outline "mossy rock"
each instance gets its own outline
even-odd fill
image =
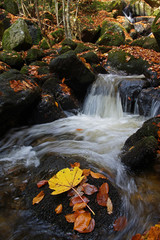
[[[23,74],[27,75],[29,72],[29,68],[30,70],[29,66],[25,65],[21,68],[20,73]]]
[[[41,40],[40,47],[41,48],[45,50],[49,49],[50,47],[47,42],[45,38],[44,38]]]
[[[116,46],[117,46],[121,45],[125,43],[125,37],[124,30],[125,30],[119,23],[112,21],[109,19],[105,21],[104,21],[102,25],[100,37],[97,41],[96,43],[99,45]]]
[[[160,20],[159,22],[160,18],[160,10],[155,19],[156,20],[154,20],[151,28],[157,42],[159,47],[160,47]]]
[[[6,29],[10,27],[10,19],[6,17],[8,15],[6,13],[2,14],[0,12],[0,42],[2,40],[3,34]]]
[[[72,51],[73,50],[77,47],[77,43],[76,43],[69,38],[67,38],[63,40],[62,45],[62,46],[66,46],[66,45],[71,47]]]
[[[117,70],[121,70],[124,71],[129,74],[143,74],[145,66],[149,66],[148,62],[144,60],[140,57],[138,59],[133,56],[130,54],[122,50],[110,50],[108,54],[108,62],[107,60],[108,65],[109,65],[117,69]]]
[[[49,12],[48,11],[44,12],[41,16],[42,19],[48,19],[52,21],[54,20],[54,18],[52,14]]]
[[[61,28],[59,28],[59,29],[51,33],[51,34],[54,39],[55,43],[57,43],[61,42],[64,38],[64,30]]]
[[[21,69],[21,68],[23,65],[24,64],[23,59],[21,55],[15,51],[1,51],[0,54],[0,61],[4,62],[13,68],[17,69]]]
[[[58,50],[59,55],[63,54],[71,50],[72,50],[70,46],[66,45],[64,46],[63,46],[59,49]]]
[[[99,63],[99,59],[97,55],[95,55],[97,54],[91,51],[89,52],[88,52],[82,55],[81,57],[85,58],[86,62],[92,64],[98,64]]]
[[[157,43],[156,39],[149,36],[150,37],[146,36],[148,37],[143,37],[136,39],[132,42],[131,43],[130,45],[133,46],[138,46],[148,49],[153,49],[155,51],[159,51],[160,49]]]
[[[38,49],[32,48],[33,49],[29,49],[27,53],[27,55],[25,59],[27,63],[27,64],[37,60],[43,59],[41,58],[45,56],[44,55],[43,51]]]
[[[77,46],[74,51],[76,54],[81,53],[86,51],[91,50],[91,48],[87,46],[82,43],[78,43]]]
[[[12,13],[13,15],[17,15],[19,12],[17,4],[14,0],[4,0],[4,9],[8,12]]]
[[[33,62],[29,65],[33,66],[37,66],[44,67],[42,66],[47,66],[49,65],[45,62],[41,61],[36,61],[34,62]]]
[[[2,44],[3,49],[8,50],[13,50],[17,51],[28,50],[32,45],[32,39],[28,29],[27,25],[23,19],[18,19],[12,26],[5,30],[4,35],[3,33]]]

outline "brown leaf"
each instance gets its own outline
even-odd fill
[[[81,215],[79,214],[86,212],[83,210],[79,210],[75,211],[75,212],[71,214],[67,214],[65,217],[67,222],[74,223],[76,219],[78,216],[79,215]]]
[[[111,200],[108,196],[106,207],[107,205],[107,210],[108,214],[112,214],[113,212],[113,205]]]
[[[97,203],[101,206],[106,206],[107,204],[108,196],[109,188],[108,183],[103,183],[99,189],[98,193],[97,194]]]
[[[81,203],[76,203],[73,207],[73,211],[81,210],[87,206],[87,203],[83,202]]]
[[[84,193],[88,195],[92,195],[94,193],[98,191],[97,187],[93,185],[87,184],[89,183],[84,183],[83,186],[84,189]]]
[[[45,185],[48,184],[48,180],[42,180],[37,183],[37,187],[40,188]]]
[[[125,228],[127,224],[127,220],[125,216],[123,216],[119,217],[119,218],[115,220],[114,224],[113,224],[115,232],[116,231],[121,231]]]
[[[70,201],[69,207],[70,206],[72,206],[76,204],[77,203],[82,203],[83,201],[81,200],[83,199],[86,204],[87,202],[88,204],[89,200],[87,197],[83,196],[82,195],[82,199],[78,196],[77,197],[73,197]]]
[[[131,240],[141,240],[142,235],[140,234],[135,234],[137,235],[133,236]]]
[[[93,231],[95,226],[95,220],[92,218],[90,222],[88,227],[82,231],[79,230],[80,233],[89,233]]]
[[[61,213],[63,208],[62,204],[59,204],[55,209],[56,214],[60,214]]]
[[[100,173],[96,173],[92,171],[90,171],[90,173],[92,177],[97,179],[102,178],[102,179],[106,179],[108,178],[104,176],[104,175]]]
[[[87,212],[83,213],[81,213],[76,219],[74,223],[74,230],[79,231],[77,232],[81,231],[81,232],[86,229],[89,225],[91,220],[91,213]]]
[[[86,177],[90,175],[90,171],[92,170],[88,169],[83,169],[83,175],[86,176]]]
[[[78,162],[74,162],[76,163],[71,164],[73,163],[70,164],[71,168],[78,167],[80,168],[80,163]]]
[[[33,206],[34,204],[38,204],[44,197],[45,196],[44,191],[41,191],[37,196],[33,198],[32,202]]]

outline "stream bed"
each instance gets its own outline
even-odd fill
[[[159,201],[160,197],[159,178],[156,174],[145,174],[138,176],[129,176],[119,158],[120,151],[126,139],[141,127],[146,118],[135,114],[123,113],[119,94],[117,88],[118,83],[116,75],[105,75],[99,77],[90,90],[85,100],[82,111],[77,116],[73,115],[50,123],[21,128],[11,130],[0,142],[0,175],[1,182],[0,199],[2,203],[0,206],[0,235],[3,240],[46,239],[62,239],[53,237],[53,232],[52,225],[36,218],[32,212],[24,207],[19,209],[20,204],[19,194],[14,187],[19,185],[23,189],[29,180],[31,169],[37,167],[47,154],[58,154],[64,156],[81,157],[85,158],[88,162],[96,164],[103,172],[107,174],[111,182],[116,185],[120,192],[122,197],[123,207],[128,223],[124,231],[112,234],[106,239],[113,240],[129,240],[136,233],[141,233],[152,225],[159,221],[160,211],[160,205]]]

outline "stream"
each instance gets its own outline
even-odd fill
[[[6,240],[53,239],[60,239],[52,236],[52,225],[44,222],[36,218],[30,210],[25,209],[19,209],[19,200],[18,193],[12,195],[15,184],[26,184],[29,178],[29,169],[37,167],[42,159],[49,153],[59,154],[68,156],[83,157],[89,162],[94,163],[108,175],[111,182],[116,185],[122,194],[123,210],[128,221],[127,226],[124,231],[112,234],[106,239],[113,240],[129,240],[135,233],[142,233],[152,225],[159,221],[160,211],[160,198],[159,177],[155,174],[143,174],[139,176],[129,176],[119,158],[119,154],[122,146],[127,138],[141,127],[143,122],[148,119],[136,114],[123,113],[120,97],[118,91],[118,82],[124,77],[110,74],[108,75],[100,75],[87,94],[82,111],[77,115],[68,115],[68,117],[50,123],[20,128],[22,129],[12,129],[0,142],[0,184],[1,188],[0,192],[0,196],[5,203],[0,208],[0,238]],[[14,169],[19,169],[19,175],[14,174]],[[155,113],[154,109],[155,103],[151,112],[153,117]]]

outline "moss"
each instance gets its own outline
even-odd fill
[[[62,46],[63,46],[67,45],[71,47],[72,51],[73,50],[77,47],[77,43],[76,43],[70,39],[68,38],[67,38],[62,42]]]
[[[27,53],[26,59],[25,59],[27,63],[33,62],[33,61],[37,60],[42,59],[42,58],[44,55],[43,51],[39,50],[40,49],[36,49],[32,48],[34,49],[29,49]]]
[[[78,43],[76,49],[74,51],[77,55],[77,53],[81,53],[85,51],[91,50],[91,48],[87,46],[86,46],[82,43]]]
[[[61,42],[64,38],[64,30],[61,28],[59,28],[59,29],[51,33],[51,34],[54,39],[55,43],[57,43]]]
[[[156,17],[155,20],[154,20],[151,28],[157,42],[160,48],[160,21],[159,23],[160,16],[160,12],[159,12]]]
[[[29,72],[29,66],[26,65],[22,67],[20,71],[21,74],[26,74],[26,76]]]
[[[21,68],[23,64],[23,60],[20,54],[14,51],[3,51],[1,52],[0,53],[0,61],[2,61],[9,65],[10,66],[14,68],[19,69]]]
[[[40,47],[43,49],[49,49],[50,47],[47,42],[45,38],[43,38],[40,44]]]
[[[17,4],[16,3],[14,0],[4,0],[4,9],[9,12],[15,15],[17,15],[19,13]]]
[[[64,45],[66,46],[61,47],[58,51],[59,55],[63,54],[71,50],[72,50],[70,46]]]

